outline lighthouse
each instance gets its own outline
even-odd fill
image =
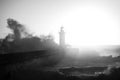
[[[60,29],[59,36],[59,42],[60,46],[64,47],[65,45],[65,35],[64,28],[63,25]]]

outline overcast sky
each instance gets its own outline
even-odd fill
[[[120,26],[120,0],[0,0],[0,37],[3,37],[11,31],[5,27],[7,26],[6,22],[7,17],[8,18],[12,18],[16,20],[22,24],[26,25],[29,30],[34,33],[38,35],[43,34],[48,34],[50,33],[56,36],[57,36],[59,29],[61,26],[62,25],[66,27],[70,28],[69,25],[66,24],[67,23],[69,24],[69,22],[65,21],[69,19],[66,19],[66,15],[67,16],[73,12],[75,10],[77,11],[79,8],[87,6],[87,7],[91,6],[96,8],[97,10],[97,7],[99,12],[99,9],[103,9],[107,14],[105,15],[110,15],[112,16],[114,20],[113,21],[115,22],[115,26],[116,26],[118,30]],[[89,15],[89,10],[88,13]],[[73,15],[72,16],[73,18]]]

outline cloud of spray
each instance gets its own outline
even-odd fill
[[[28,33],[24,25],[20,24],[20,23],[13,19],[9,19],[11,18],[7,19],[7,22],[8,26],[6,26],[12,30],[14,35],[14,39],[13,43],[9,44],[9,51],[18,52],[28,51],[41,50],[47,48],[53,48],[54,46],[54,48],[58,45],[56,44],[55,44],[53,40],[50,38],[49,37],[44,40],[38,37],[34,36],[31,35],[33,34]]]

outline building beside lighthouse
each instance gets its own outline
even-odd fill
[[[60,46],[65,47],[65,34],[63,25],[60,29],[59,36],[59,42]]]

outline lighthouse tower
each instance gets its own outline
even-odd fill
[[[64,47],[65,45],[65,33],[63,27],[60,28],[59,37],[59,42],[60,46]]]

